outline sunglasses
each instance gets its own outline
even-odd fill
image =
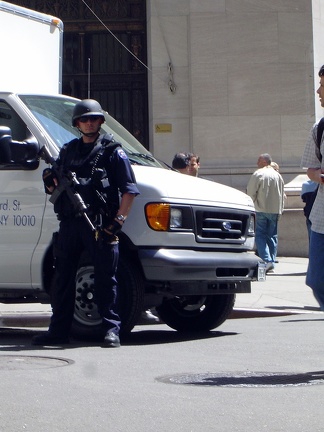
[[[100,119],[102,118],[99,116],[93,115],[95,116],[82,116],[78,119],[80,123],[85,123],[89,121],[91,122],[95,122],[99,120]]]

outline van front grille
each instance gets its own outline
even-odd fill
[[[214,210],[198,210],[195,212],[196,224],[196,236],[198,242],[210,242],[233,243],[243,243],[245,240],[250,214],[242,212],[242,211],[218,209]]]

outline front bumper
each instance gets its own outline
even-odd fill
[[[168,292],[173,295],[210,295],[215,294],[246,293],[251,292],[251,286],[250,282],[254,280],[265,280],[265,263],[253,253],[249,252],[236,253],[230,252],[197,251],[185,249],[144,249],[139,251],[139,255],[147,281],[160,285],[160,289],[164,292]]]

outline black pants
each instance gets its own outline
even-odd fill
[[[94,234],[90,229],[86,222],[81,216],[77,218],[65,220],[60,222],[60,229],[55,243],[56,269],[57,275],[55,287],[53,289],[51,301],[53,313],[51,319],[49,330],[53,335],[68,336],[72,323],[75,304],[75,280],[79,259],[82,251],[86,249],[91,257],[94,268],[94,281],[95,297],[99,313],[103,320],[103,332],[112,331],[118,335],[120,328],[120,319],[116,310],[117,292],[117,288],[116,273],[119,255],[119,249],[118,244],[113,245],[96,241]]]

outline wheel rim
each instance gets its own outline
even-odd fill
[[[203,312],[206,308],[207,297],[205,296],[198,296],[194,297],[181,297],[174,299],[171,303],[172,307],[176,310],[183,316],[198,315]]]
[[[82,324],[89,326],[97,326],[101,324],[102,320],[98,312],[98,309],[94,299],[94,274],[93,267],[87,266],[79,269],[76,276],[76,295],[74,315],[75,320]]]

